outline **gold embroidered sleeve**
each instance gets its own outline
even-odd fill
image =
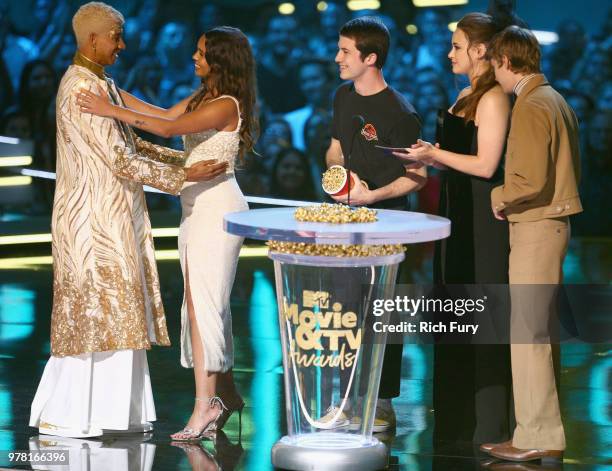
[[[113,149],[114,153],[114,173],[119,177],[139,182],[175,195],[179,193],[185,180],[185,171],[182,167],[165,163],[150,159],[139,153],[130,153],[129,149],[124,146],[115,145]]]
[[[184,152],[176,150],[149,142],[135,135],[134,136],[136,145],[136,149],[138,153],[147,157],[152,160],[155,160],[159,162],[167,163],[179,166],[184,166],[185,160]]]

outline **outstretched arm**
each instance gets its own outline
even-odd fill
[[[128,147],[115,121],[96,116],[80,113],[75,93],[66,93],[59,99],[57,107],[60,127],[73,145],[80,149],[87,149],[87,153],[96,156],[101,164],[109,168],[115,176],[148,185],[173,194],[178,194],[185,181],[201,181],[213,179],[227,170],[227,162],[218,163],[213,160],[199,162],[187,169],[147,157],[147,153],[136,152]],[[92,79],[77,75],[70,78],[64,86],[68,89],[83,87],[93,88],[100,85],[93,84]]]
[[[238,125],[238,114],[234,101],[229,98],[216,100],[187,113],[182,114],[175,118],[165,118],[124,108],[111,103],[106,95],[98,95],[82,88],[78,97],[78,103],[82,112],[89,113],[99,116],[117,119],[137,128],[166,138],[179,135],[196,133],[211,129],[224,130],[232,130]]]
[[[169,119],[175,119],[186,111],[187,106],[194,94],[182,100],[168,109],[156,106],[146,102],[138,98],[124,90],[120,89],[121,97],[127,107],[135,111],[158,117]]]

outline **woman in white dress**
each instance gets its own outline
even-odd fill
[[[242,410],[244,403],[234,384],[232,373],[233,351],[230,299],[242,238],[228,234],[223,229],[223,217],[226,213],[249,209],[234,176],[234,163],[237,157],[252,149],[257,131],[257,120],[255,114],[255,64],[248,39],[239,29],[228,27],[216,27],[205,33],[198,41],[197,50],[193,56],[195,72],[202,80],[202,85],[191,97],[166,110],[147,104],[122,91],[126,107],[114,106],[105,98],[82,89],[78,99],[83,111],[120,120],[145,131],[165,137],[184,135],[186,166],[202,160],[210,161],[211,174],[218,175],[209,181],[185,184],[181,190],[182,217],[179,234],[179,252],[185,287],[182,311],[181,348],[181,365],[194,368],[196,392],[193,412],[185,428],[171,436],[174,440],[199,440],[203,434],[223,427],[232,412]]]

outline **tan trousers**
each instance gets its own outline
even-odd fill
[[[550,320],[556,317],[555,313],[557,285],[562,282],[562,266],[570,236],[569,218],[560,218],[529,222],[510,223],[510,244],[509,275],[511,299],[511,358],[516,421],[517,425],[513,437],[513,446],[522,449],[540,449],[565,450],[565,438],[558,397],[559,345],[551,341]]]

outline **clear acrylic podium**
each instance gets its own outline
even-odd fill
[[[386,467],[388,456],[386,446],[373,436],[374,418],[387,333],[377,333],[367,327],[374,321],[370,310],[372,299],[392,298],[399,264],[404,258],[404,252],[389,250],[371,254],[348,250],[343,256],[311,255],[294,250],[289,253],[278,248],[270,250],[269,256],[274,262],[283,358],[287,433],[272,448],[272,464],[279,468],[295,470],[374,470]],[[261,209],[228,214],[225,218],[225,231],[252,239],[324,245],[348,245],[371,246],[417,243],[445,238],[450,234],[450,223],[446,218],[404,211],[378,210],[377,222],[340,224],[299,222],[294,219],[294,208]],[[385,322],[384,315],[375,320]]]

